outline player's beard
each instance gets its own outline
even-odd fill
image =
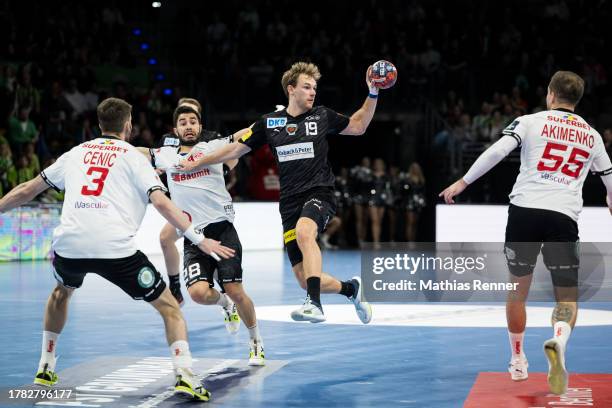
[[[199,138],[200,134],[197,134],[195,138],[192,140],[186,140],[181,137],[180,138],[181,145],[186,146],[193,146],[198,143]]]

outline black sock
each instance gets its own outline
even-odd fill
[[[168,275],[170,285],[175,286],[180,286],[180,274],[176,274],[178,275]]]
[[[339,293],[340,294],[349,297],[354,297],[355,295],[355,287],[352,283],[351,281],[341,281],[341,289]]]
[[[311,277],[307,279],[307,292],[312,302],[316,304],[317,306],[321,306],[320,295],[320,277]]]

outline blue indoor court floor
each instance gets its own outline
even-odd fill
[[[351,304],[340,295],[326,295],[322,298],[328,321],[320,324],[290,322],[289,312],[303,301],[304,293],[295,280],[286,256],[280,251],[244,253],[244,285],[257,307],[267,364],[265,368],[246,367],[248,334],[243,325],[236,336],[230,336],[225,329],[218,306],[200,306],[188,299],[183,309],[188,324],[191,350],[204,383],[213,393],[209,406],[238,407],[438,407],[462,407],[480,372],[504,372],[510,357],[503,304],[373,304],[374,318],[370,325],[361,325]],[[162,320],[148,304],[132,300],[120,290],[94,275],[88,275],[82,288],[76,291],[70,306],[68,323],[57,344],[59,386],[78,387],[132,365],[159,363],[160,370],[146,386],[131,393],[114,392],[107,400],[80,406],[105,406],[164,407],[186,404],[167,391],[172,382]],[[45,302],[54,282],[48,262],[0,263],[0,343],[3,355],[0,365],[0,389],[25,387],[32,381],[40,357],[42,319]],[[612,303],[582,303],[577,328],[572,334],[566,356],[570,373],[612,373]],[[534,303],[528,312],[529,320],[525,346],[531,373],[544,372],[548,369],[540,346],[553,334],[549,324],[551,304]],[[344,280],[360,272],[360,257],[357,251],[324,252],[324,270]],[[163,260],[158,257],[151,260],[162,270]],[[5,398],[0,400],[0,406],[13,406]],[[507,375],[502,381],[514,386]],[[518,403],[506,406],[529,407]],[[541,393],[548,391],[543,383]]]

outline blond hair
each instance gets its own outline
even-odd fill
[[[557,71],[552,77],[549,86],[550,90],[554,92],[559,102],[567,103],[574,106],[578,104],[584,93],[584,80],[578,75],[570,71]]]
[[[192,105],[196,107],[198,112],[201,114],[202,112],[202,107],[198,100],[191,98],[184,97],[179,99],[177,106],[180,106],[186,104]]]
[[[290,69],[285,72],[282,77],[281,82],[285,94],[288,98],[288,92],[287,88],[289,85],[296,86],[298,81],[299,75],[303,74],[313,78],[316,82],[321,78],[321,74],[318,67],[314,63],[301,62],[297,62],[292,65]]]

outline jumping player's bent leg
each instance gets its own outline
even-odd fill
[[[166,222],[160,233],[160,243],[166,267],[167,274],[169,279],[169,285],[171,293],[174,296],[181,307],[184,305],[184,299],[181,291],[180,278],[180,255],[175,243],[179,238],[176,229],[170,224]]]
[[[67,320],[68,307],[70,299],[74,289],[66,287],[58,282],[57,286],[53,289],[48,299],[46,306],[44,320],[44,328],[42,340],[41,356],[38,369],[34,381],[37,384],[49,387],[57,383],[58,378],[55,372],[56,359],[55,352],[59,335],[63,329]]]
[[[229,282],[224,284],[225,292],[233,301],[237,307],[238,312],[249,332],[250,341],[249,348],[249,365],[261,366],[265,365],[263,341],[261,337],[257,323],[255,308],[251,299],[246,293],[241,282]]]

